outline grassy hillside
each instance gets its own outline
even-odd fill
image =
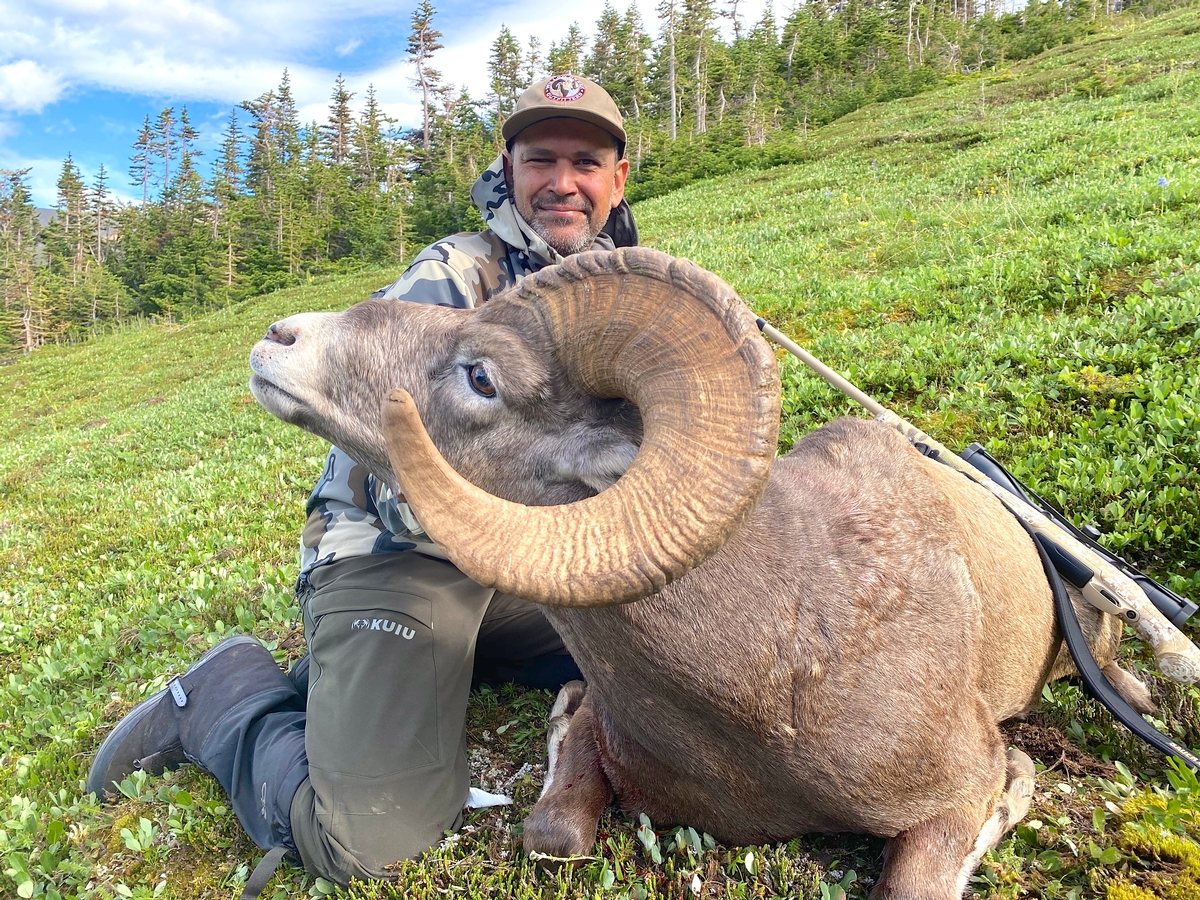
[[[700,184],[637,207],[645,243],[698,260],[727,278],[755,308],[865,388],[952,447],[979,439],[1041,493],[1103,528],[1108,542],[1195,598],[1200,589],[1200,11],[1186,10],[907,101],[867,108],[813,135],[807,163]],[[191,772],[126,784],[128,799],[101,807],[80,793],[93,748],[120,716],[225,635],[246,630],[266,640],[281,661],[303,653],[290,591],[303,501],[322,464],[323,443],[262,413],[245,389],[248,350],[273,319],[293,312],[344,307],[386,279],[379,273],[326,281],[266,296],[183,327],[149,327],[43,352],[0,369],[0,714],[6,738],[0,759],[0,896],[218,897],[233,894],[259,855],[239,831],[212,780]],[[514,851],[512,832],[538,794],[546,695],[504,691],[474,698],[468,732],[481,780],[516,793],[515,808],[472,816],[458,840],[400,869],[401,885],[356,886],[354,897],[468,895],[690,897],[697,880],[704,896],[862,896],[878,871],[879,841],[815,837],[767,848],[712,848],[689,832],[641,833],[665,858],[655,865],[634,824],[615,814],[603,820],[597,861],[555,876],[538,872]],[[1047,692],[1045,710],[1011,734],[1043,764],[1033,814],[988,860],[970,887],[980,895],[1186,899],[1200,895],[1200,784],[1135,744],[1072,685],[1060,683]],[[849,406],[785,359],[785,445]],[[1200,747],[1200,694],[1154,679],[1162,726]],[[330,887],[288,868],[267,894],[322,896]],[[1135,669],[1151,664],[1136,641],[1127,650]]]

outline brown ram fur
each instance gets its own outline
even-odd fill
[[[957,897],[983,849],[1025,812],[1032,771],[1027,759],[1007,754],[996,724],[1035,705],[1045,679],[1064,672],[1050,594],[1031,540],[998,501],[962,476],[920,455],[900,434],[875,422],[843,418],[812,433],[773,466],[765,493],[750,518],[710,560],[655,595],[630,604],[592,609],[546,609],[587,679],[587,691],[567,729],[553,783],[526,823],[525,847],[558,856],[590,852],[599,816],[614,793],[627,809],[646,812],[656,823],[687,823],[734,844],[775,841],[814,831],[853,831],[891,838],[877,897]],[[337,316],[298,316],[276,324],[254,351],[255,395],[277,415],[327,437],[394,484],[381,428],[378,402],[396,385],[410,391],[436,445],[458,472],[493,493],[528,504],[560,503],[588,496],[619,477],[638,444],[641,421],[628,405],[584,396],[557,372],[553,349],[528,320],[494,301],[476,313],[373,300]],[[486,359],[505,403],[486,412],[464,388],[461,368],[473,359]],[[1111,662],[1121,626],[1081,602],[1076,605],[1101,664]],[[1130,698],[1145,703],[1142,685],[1121,672]]]

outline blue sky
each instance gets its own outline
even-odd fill
[[[357,104],[371,82],[387,112],[405,126],[417,123],[419,114],[403,49],[416,0],[326,0],[320,3],[263,0],[0,0],[0,168],[28,168],[36,204],[52,206],[61,162],[69,152],[90,182],[101,163],[111,172],[110,187],[127,201],[136,193],[127,178],[129,149],[144,118],[168,106],[187,106],[191,120],[201,133],[200,147],[211,160],[231,108],[274,87],[287,66],[304,121],[323,119],[335,76],[343,72]],[[590,35],[603,3],[566,4],[549,0],[433,0],[444,45],[434,63],[448,82],[466,86],[478,98],[486,93],[488,51],[501,25],[506,23],[524,44],[535,33],[546,48],[576,22]],[[738,0],[739,16],[751,24],[760,16],[767,0]],[[657,32],[653,0],[636,0],[648,27]],[[790,10],[792,0],[781,0],[776,11]],[[615,0],[622,12],[629,0]]]

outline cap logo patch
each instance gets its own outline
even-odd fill
[[[544,94],[547,99],[557,102],[571,102],[580,99],[585,94],[585,86],[581,80],[572,75],[559,75],[550,79],[545,86]]]

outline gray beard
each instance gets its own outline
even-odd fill
[[[538,220],[538,210],[534,209],[530,217],[522,216],[533,231],[560,255],[564,257],[589,250],[595,241],[603,226],[603,222],[595,226],[589,216],[587,228],[578,234],[576,238],[566,243],[551,238],[547,233],[550,229],[543,227]]]
[[[549,238],[534,224],[533,229],[550,246],[563,257],[590,250],[601,229],[597,228],[593,231],[590,225],[588,229],[574,240],[566,244],[557,244]]]

